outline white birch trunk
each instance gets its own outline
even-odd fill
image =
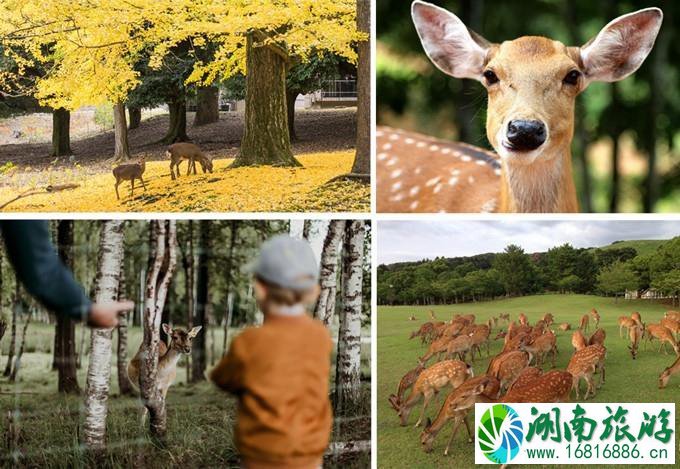
[[[106,422],[111,366],[112,342],[112,329],[92,329],[90,353],[87,375],[87,389],[85,403],[85,419],[83,427],[83,443],[91,449],[100,450],[105,448],[106,440]],[[103,303],[116,301],[119,283],[120,267],[123,255],[123,228],[124,222],[120,220],[104,221],[100,238],[98,268],[96,283],[95,303]]]
[[[328,326],[332,323],[335,307],[335,302],[337,291],[337,270],[339,255],[339,248],[347,222],[344,220],[332,220],[329,225],[326,237],[324,241],[321,256],[321,262],[320,283],[321,289],[320,296],[315,309],[314,316]]]
[[[342,291],[343,307],[340,318],[338,340],[338,351],[336,363],[336,412],[338,413],[351,406],[358,400],[360,394],[361,360],[361,325],[362,303],[363,261],[365,230],[364,221],[357,220],[346,222],[345,235],[343,254],[343,266]]]

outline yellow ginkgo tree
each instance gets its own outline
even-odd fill
[[[281,165],[299,165],[292,154],[286,121],[285,76],[291,58],[304,61],[312,54],[331,52],[356,63],[356,46],[368,36],[356,30],[356,0],[0,0],[0,51],[14,62],[19,72],[39,62],[50,65],[45,74],[37,80],[34,93],[41,103],[57,108],[73,109],[84,105],[124,102],[129,92],[139,84],[141,78],[135,66],[142,56],[148,57],[150,67],[162,67],[164,58],[179,44],[190,43],[193,50],[211,47],[210,61],[198,60],[206,54],[197,54],[193,70],[186,83],[205,86],[239,73],[246,73],[245,129],[240,153],[235,162],[235,166],[264,164]],[[0,74],[0,86],[12,76]]]

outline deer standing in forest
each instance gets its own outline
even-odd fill
[[[180,176],[179,165],[185,158],[188,162],[187,177],[193,171],[194,175],[197,175],[196,165],[197,160],[200,164],[204,173],[213,173],[213,164],[211,159],[202,153],[198,146],[190,143],[181,142],[172,144],[167,148],[166,157],[170,159],[171,178],[174,180]],[[175,176],[176,169],[176,178]]]
[[[145,171],[145,158],[143,155],[138,163],[121,164],[113,168],[112,172],[116,180],[114,186],[118,201],[120,198],[118,188],[121,182],[128,180],[131,182],[131,189],[130,196],[134,196],[134,183],[135,179],[139,179],[141,181],[144,191],[146,191],[145,184],[143,178],[143,174]]]
[[[436,67],[455,78],[478,80],[486,87],[488,95],[486,135],[497,154],[466,144],[446,142],[417,134],[383,127],[377,129],[377,207],[379,212],[575,212],[579,210],[572,171],[571,146],[574,130],[575,98],[594,81],[612,82],[624,79],[639,68],[653,47],[664,16],[659,8],[648,8],[616,18],[604,27],[595,38],[580,47],[568,47],[559,42],[542,37],[527,36],[494,45],[467,28],[459,18],[446,10],[422,1],[412,3],[412,18],[426,54]]]
[[[157,376],[158,386],[165,400],[169,387],[173,384],[176,377],[176,370],[177,364],[182,354],[191,354],[192,342],[203,326],[196,326],[187,332],[180,328],[173,328],[167,324],[163,324],[162,327],[164,332],[169,335],[170,341],[169,346],[162,341],[159,344],[159,358]],[[127,370],[130,381],[135,387],[139,388],[140,384],[140,374],[143,351],[141,345],[140,348],[128,365]]]
[[[674,363],[670,366],[664,369],[664,370],[659,377],[659,388],[661,389],[666,387],[671,375],[678,373],[680,373],[680,356],[678,356]]]
[[[400,418],[400,424],[406,427],[411,410],[423,398],[423,405],[420,416],[415,425],[417,427],[421,424],[426,409],[430,401],[440,390],[449,385],[454,389],[461,385],[464,381],[473,376],[473,372],[471,367],[465,363],[459,360],[447,360],[437,363],[422,371],[413,386],[413,390],[405,402],[400,403],[398,414]]]

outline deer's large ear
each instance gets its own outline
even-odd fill
[[[172,333],[172,329],[170,325],[166,323],[163,323],[162,326],[163,331],[167,334],[169,335]]]
[[[458,17],[446,10],[426,2],[415,0],[412,5],[412,18],[424,49],[431,61],[442,71],[457,78],[471,78],[481,81],[488,50],[491,44],[479,35],[469,30]]]
[[[198,333],[202,328],[202,326],[195,326],[189,331],[188,336],[192,338],[196,337]]]
[[[584,69],[586,82],[596,81],[611,82],[620,80],[635,72],[642,64],[650,52],[660,29],[663,17],[662,11],[658,8],[648,8],[618,17],[605,26],[596,37],[580,48],[580,54]]]

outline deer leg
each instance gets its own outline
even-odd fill
[[[121,182],[117,179],[114,188],[115,186],[115,191],[117,196],[117,200],[120,200],[119,194],[118,187],[120,183]]]
[[[580,376],[576,376],[573,381],[572,388],[575,392],[575,399],[578,400],[579,398],[579,392]]]
[[[433,396],[433,392],[427,392],[429,393],[424,393],[424,399],[423,404],[419,418],[415,425],[415,427],[419,427],[422,421],[425,414],[426,409],[429,403]]]
[[[134,193],[134,177],[131,181],[131,195],[129,196],[133,197]]]
[[[173,180],[177,179],[175,178],[174,169],[174,162],[171,161],[170,166],[171,175],[171,179]]]
[[[192,173],[191,172],[192,167],[195,163],[193,159],[189,159],[188,162],[187,176],[188,176]]]
[[[141,175],[140,178],[139,178],[142,184],[144,192],[145,190],[146,192],[146,187],[143,179]]]
[[[454,418],[453,429],[450,437],[447,443],[444,453],[445,456],[448,456],[450,447],[454,439],[459,427],[461,423],[460,419],[458,418]]]

